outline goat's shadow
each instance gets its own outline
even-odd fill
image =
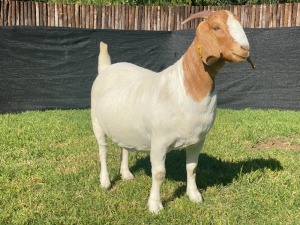
[[[196,181],[198,188],[205,190],[209,187],[219,185],[227,185],[231,183],[235,179],[239,176],[245,174],[258,170],[267,169],[274,171],[278,170],[282,170],[283,168],[278,160],[270,158],[271,159],[256,158],[258,159],[252,159],[236,162],[230,162],[221,160],[209,155],[205,153],[201,153],[199,157],[199,164],[198,162]],[[166,179],[168,179],[182,182],[186,182],[185,155],[185,151],[172,151],[167,154],[166,163]],[[149,176],[151,176],[151,166],[150,159],[149,155],[137,160],[137,162],[130,169],[133,174],[138,171],[142,170]],[[176,189],[172,196],[172,197],[166,200],[165,199],[166,203],[171,201],[185,194],[186,188],[186,184]]]

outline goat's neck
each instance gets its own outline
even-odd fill
[[[197,43],[195,39],[194,41],[183,56],[183,60],[184,82],[184,87],[186,92],[194,101],[199,102],[206,96],[214,90],[214,79],[219,70],[224,66],[225,62],[222,60],[214,64],[209,66],[203,63],[201,58],[197,49]]]

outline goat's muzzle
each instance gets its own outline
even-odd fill
[[[251,65],[252,69],[255,69],[256,67],[252,61],[249,55],[249,47],[247,46],[241,46],[242,49],[246,51],[248,51],[248,56],[245,58],[250,65]]]

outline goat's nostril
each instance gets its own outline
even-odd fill
[[[240,47],[243,48],[241,49],[248,51],[249,51],[249,46],[244,46],[246,45]]]

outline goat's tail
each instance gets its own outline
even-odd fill
[[[109,66],[111,65],[110,54],[109,56],[108,49],[108,45],[103,42],[100,42],[100,51],[98,59],[98,75],[99,75],[101,70],[103,70]]]

